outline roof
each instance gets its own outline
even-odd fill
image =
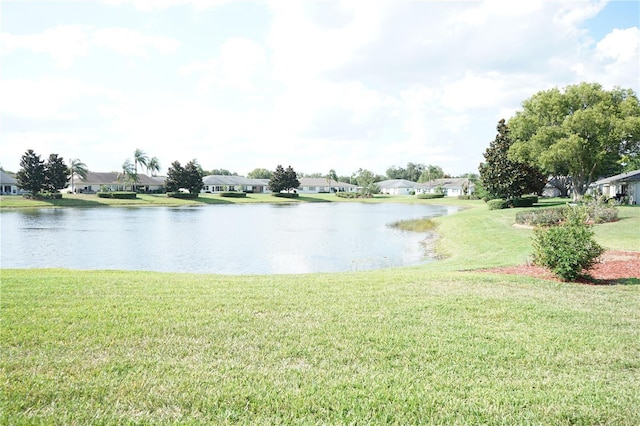
[[[206,185],[229,185],[233,186],[237,185],[252,186],[262,186],[266,185],[263,179],[254,179],[248,178],[241,176],[219,175],[208,175],[203,178],[203,183]]]
[[[386,180],[378,182],[377,181],[377,185],[382,189],[389,189],[408,188],[412,188],[412,189],[420,187],[420,184],[415,182],[403,179],[389,179],[391,180]]]
[[[472,182],[467,178],[444,178],[440,179],[435,179],[431,181],[420,184],[421,187],[426,188],[430,188],[441,187],[444,189],[457,189],[461,188],[465,185],[472,187],[474,186]]]
[[[613,182],[617,182],[634,181],[640,180],[640,170],[636,170],[634,171],[628,172],[620,174],[599,180],[593,183],[595,185],[599,185],[608,184]]]
[[[352,187],[356,187],[356,185],[351,184],[342,182],[338,182],[332,179],[322,178],[312,178],[304,177],[298,179],[300,183],[300,187],[339,187],[343,188]]]
[[[13,177],[5,172],[0,170],[0,183],[3,184],[17,185],[17,180]]]
[[[86,178],[81,178],[77,176],[74,176],[74,184],[79,185],[79,184],[88,185],[113,185],[122,184],[122,182],[117,180],[119,173],[115,172],[88,172]],[[144,174],[138,174],[138,180],[134,185],[153,185],[151,186],[163,185],[165,178],[159,177],[151,177]]]

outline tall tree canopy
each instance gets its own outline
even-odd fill
[[[285,170],[282,165],[278,165],[272,175],[269,181],[269,187],[272,192],[277,193],[284,191],[289,191],[297,188],[301,185],[293,168],[289,165]]]
[[[269,179],[273,176],[273,172],[267,169],[261,168],[257,168],[247,174],[247,177],[253,179]]]
[[[37,195],[43,188],[45,183],[45,170],[44,161],[31,148],[25,152],[21,158],[20,164],[21,168],[16,175],[18,187],[28,191],[33,195]]]
[[[174,161],[168,169],[167,172],[167,177],[165,181],[165,187],[168,192],[176,192],[180,189],[186,189],[192,194],[197,194],[204,186],[202,178],[203,174],[197,160],[194,159],[186,164],[184,167],[178,161]]]
[[[568,86],[562,91],[556,88],[539,92],[523,102],[522,109],[508,123],[514,143],[510,153],[511,158],[534,164],[550,176],[570,175],[576,199],[581,197],[592,182],[599,177],[621,172],[623,162],[638,158],[640,147],[640,105],[636,94],[630,89],[615,88],[609,91],[604,90],[599,83],[582,83]]]
[[[57,154],[51,154],[45,164],[45,176],[44,189],[50,192],[57,192],[61,189],[65,188],[68,182],[69,170],[65,163],[63,158]]]
[[[494,197],[513,198],[519,197],[525,194],[541,192],[545,184],[544,176],[534,167],[522,162],[512,160],[508,157],[509,151],[513,143],[510,137],[509,129],[503,118],[498,122],[496,138],[484,152],[485,162],[480,165],[479,170],[482,183],[486,191]]]

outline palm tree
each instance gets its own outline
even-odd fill
[[[147,167],[149,162],[149,158],[144,151],[138,148],[137,148],[134,153],[134,169],[136,176],[137,174],[137,165],[139,164],[145,167]]]
[[[150,171],[151,172],[151,176],[157,176],[157,174],[156,173],[160,171],[160,165],[159,161],[157,157],[152,157],[149,161],[146,167],[148,172]]]
[[[133,184],[138,181],[138,176],[133,164],[132,164],[130,159],[126,159],[122,165],[122,169],[120,173],[119,173],[117,177],[117,181],[123,181],[123,189],[126,190],[126,184],[128,183],[132,185],[132,190],[134,189]]]
[[[70,160],[69,165],[70,176],[71,186],[71,192],[75,192],[74,177],[76,175],[86,180],[88,172],[88,169],[85,163],[83,163],[80,159],[76,158]]]

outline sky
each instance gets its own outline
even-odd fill
[[[449,174],[476,173],[484,151],[495,137],[498,120],[511,118],[523,101],[539,91],[583,82],[599,82],[606,90],[618,86],[640,92],[640,1],[401,1],[331,1],[119,0],[85,1],[4,1],[0,3],[0,164],[6,171],[18,171],[21,154],[31,148],[44,159],[54,152],[67,159],[78,158],[94,172],[119,171],[137,148],[159,160],[163,175],[172,162],[196,159],[205,170],[224,169],[244,175],[257,168],[273,169],[290,165],[299,173],[328,173],[330,169],[347,176],[362,168],[383,175],[390,166],[404,167],[408,162],[437,165]]]

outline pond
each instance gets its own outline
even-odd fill
[[[1,259],[2,268],[41,268],[48,267],[91,270],[107,269],[226,274],[286,274],[366,270],[419,264],[432,260],[426,255],[423,243],[426,234],[401,231],[388,225],[399,220],[441,216],[455,212],[457,207],[412,204],[322,203],[295,204],[268,204],[189,207],[97,208],[75,208],[4,211],[0,213]]]

